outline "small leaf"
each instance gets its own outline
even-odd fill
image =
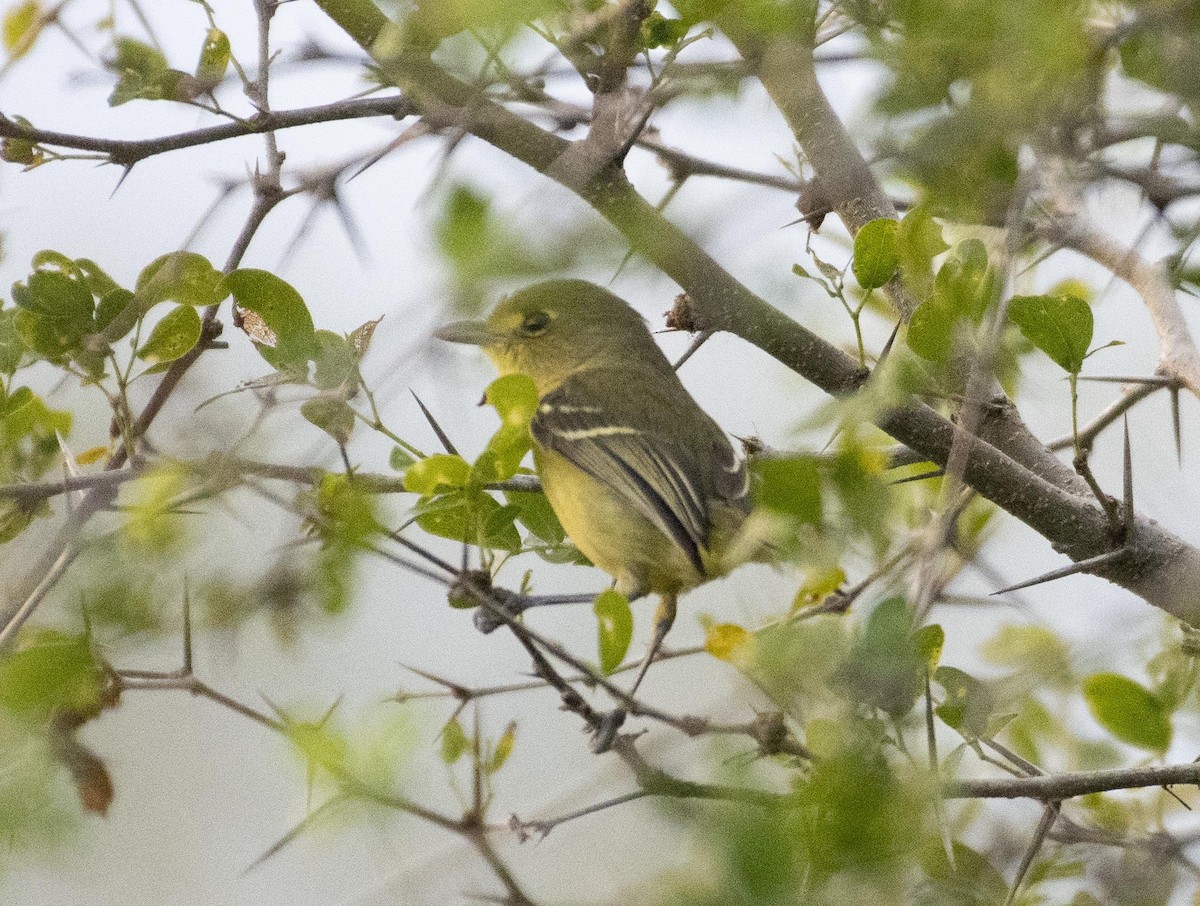
[[[136,281],[136,292],[146,309],[163,301],[174,301],[182,305],[205,306],[220,303],[230,292],[223,284],[224,277],[205,257],[196,253],[177,251],[160,256],[143,269]]]
[[[404,472],[409,468],[417,461],[416,457],[404,448],[397,445],[393,448],[389,457],[389,464],[392,469],[399,472]]]
[[[316,330],[317,349],[312,384],[321,390],[354,389],[358,384],[357,358],[353,348],[347,339],[327,330]]]
[[[359,361],[365,357],[376,329],[383,317],[381,317],[364,323],[349,334],[347,338],[353,347]]]
[[[199,340],[202,332],[201,318],[195,309],[182,304],[162,318],[155,326],[148,340],[137,352],[138,356],[150,364],[155,364],[174,361],[192,350]]]
[[[515,722],[510,722],[498,741],[486,768],[488,774],[493,774],[500,770],[509,758],[515,746],[515,740],[516,726]]]
[[[424,495],[435,493],[439,488],[462,488],[468,484],[471,473],[471,466],[459,456],[448,454],[434,454],[410,465],[404,475],[405,490]]]
[[[1092,341],[1093,331],[1093,314],[1087,303],[1073,296],[1044,296],[1015,296],[1009,301],[1008,313],[1010,318],[1027,338],[1065,370],[1073,374],[1079,373]]]
[[[507,492],[505,497],[508,502],[518,507],[519,511],[517,520],[536,537],[552,545],[561,544],[565,539],[565,532],[544,494],[537,492]]]
[[[621,663],[625,656],[632,638],[633,628],[633,618],[628,598],[614,589],[609,589],[602,592],[596,597],[593,608],[598,624],[598,645],[601,670],[605,674],[611,674]]]
[[[317,341],[312,318],[300,294],[285,281],[268,272],[255,269],[240,269],[225,276],[224,285],[233,295],[239,307],[254,313],[260,318],[268,333],[263,336],[252,336],[260,353],[270,364],[278,369],[303,365],[317,354]]]
[[[196,79],[208,89],[218,86],[224,76],[231,58],[230,42],[226,34],[218,29],[212,27],[207,34],[201,50],[195,73]]]
[[[28,52],[47,21],[43,19],[37,0],[26,0],[9,9],[4,15],[2,29],[3,45],[11,60],[18,59]]]
[[[308,400],[301,405],[300,412],[305,419],[327,433],[340,445],[346,444],[349,440],[355,425],[356,417],[353,410],[347,402],[339,397],[318,396]]]
[[[935,709],[935,713],[949,726],[969,739],[987,736],[991,716],[995,706],[994,694],[987,685],[974,677],[954,667],[942,666],[935,671],[934,679],[946,692],[942,703]]]
[[[539,397],[534,381],[525,374],[516,373],[503,376],[492,382],[485,392],[485,401],[497,410],[502,422],[506,426],[528,426],[537,408]]]
[[[707,630],[705,640],[705,650],[711,655],[719,660],[736,665],[744,662],[753,649],[754,635],[739,625],[733,624],[717,624]]]
[[[864,225],[855,236],[852,268],[856,279],[864,290],[872,290],[883,286],[894,276],[899,261],[897,239],[900,222],[889,218],[878,218]]]
[[[1084,696],[1095,719],[1116,738],[1128,744],[1162,754],[1169,746],[1173,735],[1170,715],[1156,696],[1139,684],[1121,675],[1112,673],[1099,673],[1086,679],[1083,686]]]
[[[931,674],[937,669],[945,642],[945,633],[943,627],[937,624],[931,624],[923,627],[914,634],[914,641],[919,652],[926,664]]]
[[[0,659],[0,707],[38,722],[45,721],[54,710],[65,708],[87,711],[100,705],[104,674],[94,655],[88,637],[81,635],[70,635],[54,630],[44,629],[33,632],[16,651]]]
[[[451,765],[456,763],[469,748],[470,743],[462,727],[457,718],[453,718],[442,728],[441,739],[441,749],[440,754],[444,764]]]
[[[16,328],[14,319],[15,311],[11,309],[0,309],[0,373],[10,374],[16,370],[20,364],[24,351],[24,345]]]

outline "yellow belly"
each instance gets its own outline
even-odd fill
[[[547,499],[571,539],[592,562],[615,579],[619,590],[626,594],[665,593],[674,594],[691,588],[705,581],[683,550],[628,502],[557,453],[535,447],[534,458]]]

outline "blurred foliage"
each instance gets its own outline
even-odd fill
[[[394,4],[377,52],[413,54],[462,77],[478,95],[579,140],[591,114],[559,86],[592,91],[631,67],[646,97],[705,128],[710,105],[737,102],[749,69],[815,35],[852,34],[817,54],[867,55],[880,75],[872,113],[853,135],[906,213],[867,222],[848,243],[825,231],[786,262],[762,261],[754,278],[784,275],[850,319],[863,387],[822,406],[798,427],[829,442],[815,452],[780,452],[749,441],[754,504],[744,541],[749,559],[771,560],[791,585],[748,617],[727,606],[706,621],[703,651],[682,652],[729,676],[731,697],[757,711],[753,722],[716,724],[726,742],[664,781],[653,748],[632,778],[658,793],[661,810],[687,840],[694,863],[650,881],[630,877],[631,901],[700,904],[1166,904],[1182,897],[1183,843],[1169,837],[1177,802],[1167,790],[1096,793],[1062,803],[1062,819],[1015,885],[1036,817],[940,797],[945,784],[988,774],[1099,770],[1192,757],[1200,641],[1171,627],[1155,640],[1120,638],[1120,663],[1090,663],[1062,634],[1036,622],[994,618],[967,643],[933,605],[980,606],[956,581],[976,570],[991,584],[997,508],[911,462],[875,426],[893,407],[916,400],[954,417],[975,363],[985,361],[1014,398],[1043,356],[1067,373],[1076,418],[1078,379],[1114,330],[1081,275],[1048,287],[1033,268],[1052,250],[1022,234],[997,240],[980,225],[1006,226],[1026,206],[1019,177],[1032,152],[1056,156],[1088,188],[1107,183],[1147,145],[1153,164],[1137,185],[1176,243],[1165,264],[1182,293],[1200,294],[1196,210],[1174,203],[1194,196],[1200,96],[1200,11],[1195,3],[1014,0],[684,0],[668,5],[592,0],[418,0]],[[548,564],[585,565],[528,468],[537,387],[524,375],[504,375],[485,389],[492,435],[476,449],[458,449],[436,424],[445,452],[425,453],[383,421],[370,377],[396,363],[367,361],[378,318],[343,334],[318,324],[301,289],[263,267],[220,270],[196,251],[169,252],[115,277],[90,258],[47,248],[0,301],[0,532],[6,576],[24,572],[28,550],[87,506],[96,512],[65,580],[0,657],[0,826],[6,859],[64,844],[83,813],[103,814],[118,791],[84,728],[145,681],[207,695],[174,661],[162,673],[122,669],[145,646],[191,639],[266,624],[282,648],[357,612],[363,558],[392,554],[397,538],[445,588],[449,606],[471,608],[495,582],[532,595]],[[280,733],[305,772],[312,807],[298,834],[329,805],[370,803],[402,812],[422,808],[430,778],[408,776],[416,753],[440,763],[464,810],[441,825],[479,842],[497,838],[493,787],[513,760],[542,757],[546,740],[479,716],[492,705],[446,672],[431,732],[402,692],[360,717],[333,706],[221,704]],[[427,197],[428,249],[441,264],[446,308],[475,315],[506,289],[565,273],[614,276],[639,265],[615,232],[554,186],[536,204],[514,201],[498,178],[446,165]],[[254,43],[220,28],[217,9],[189,3],[205,22],[178,41],[149,40],[122,7],[106,11],[93,33],[77,32],[114,108],[186,105],[221,122],[254,123],[255,111],[224,108],[249,77],[234,50]],[[140,435],[146,397],[222,343],[255,349],[263,376],[234,387],[213,364],[218,396],[241,394],[254,427],[198,440]],[[15,0],[5,7],[0,35],[8,66],[29,64],[43,35],[76,28],[74,5]],[[593,597],[597,646],[570,663],[614,675],[631,651],[637,608],[612,588]],[[0,160],[26,171],[71,157],[19,130],[0,143]],[[242,461],[263,437],[292,452],[312,443],[331,467]],[[885,299],[898,290],[914,305],[886,353],[864,328],[896,323]],[[449,162],[464,134],[459,121],[422,120]],[[226,512],[240,520],[220,557],[197,553]],[[808,160],[788,147],[780,162],[814,192]],[[308,190],[287,180],[269,186],[255,170],[256,198]],[[84,406],[105,413],[109,434],[96,438]],[[696,802],[732,787],[756,801]],[[670,179],[681,181],[700,161],[669,164]],[[688,211],[681,226],[698,236],[710,227]],[[722,30],[737,38],[745,60],[730,59]],[[85,496],[121,469],[110,496]],[[32,218],[7,222],[8,232],[33,231]],[[708,716],[679,719],[690,733]],[[63,477],[63,494],[38,485]],[[574,684],[586,698],[600,679]],[[455,579],[454,562],[479,566]],[[364,75],[386,83],[383,63]],[[428,325],[403,321],[406,338]]]

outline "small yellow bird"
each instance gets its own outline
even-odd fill
[[[531,286],[503,299],[486,320],[451,323],[434,334],[443,340],[480,346],[502,374],[521,372],[533,379],[541,399],[531,423],[534,459],[547,499],[571,539],[591,561],[613,577],[617,589],[631,599],[653,592],[661,596],[653,639],[630,693],[635,693],[674,620],[677,595],[729,570],[721,559],[749,510],[747,469],[726,436],[688,393],[639,314],[620,298],[598,286],[581,280],[556,280]]]

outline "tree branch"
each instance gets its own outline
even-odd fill
[[[111,163],[128,167],[150,157],[169,152],[240,137],[313,124],[386,115],[400,120],[413,112],[403,97],[394,96],[365,98],[288,111],[260,112],[249,118],[173,135],[145,139],[127,140],[85,136],[46,130],[22,124],[0,114],[0,138],[19,139],[41,144],[107,154]]]
[[[1187,764],[1026,776],[949,781],[944,784],[943,795],[947,798],[1031,798],[1047,802],[1058,801],[1099,792],[1160,786],[1176,784],[1200,785],[1200,761]]]

